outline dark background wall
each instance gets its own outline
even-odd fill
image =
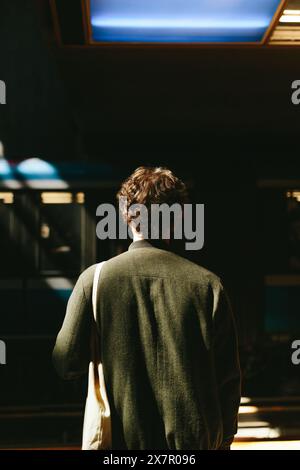
[[[7,91],[7,105],[1,106],[0,115],[0,139],[4,145],[6,155],[11,158],[22,158],[36,156],[55,159],[76,157],[78,133],[70,110],[66,103],[64,91],[64,86],[60,80],[53,52],[49,49],[47,41],[47,18],[38,7],[47,6],[48,2],[29,0],[1,0],[0,5],[0,79],[6,81]]]
[[[58,61],[68,87],[68,92],[74,108],[80,116],[86,147],[91,155],[110,154],[121,160],[120,152],[129,152],[132,158],[139,159],[145,155],[158,154],[157,159],[163,158],[185,165],[192,164],[203,170],[211,163],[216,169],[216,162],[226,167],[228,163],[235,161],[239,171],[249,165],[260,171],[265,166],[271,174],[277,161],[286,167],[285,157],[293,157],[297,148],[297,137],[300,109],[291,103],[291,82],[300,75],[299,52],[298,48],[200,48],[152,47],[138,48],[96,47],[89,49],[64,49],[58,52]]]

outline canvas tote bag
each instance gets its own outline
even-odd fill
[[[91,360],[89,365],[88,382],[88,390],[85,409],[83,431],[82,450],[98,450],[111,448],[111,420],[110,407],[108,401],[104,379],[103,368],[100,357],[100,342],[96,324],[97,312],[97,292],[100,275],[104,262],[96,266],[93,284],[92,296],[93,314],[93,320],[91,336]]]

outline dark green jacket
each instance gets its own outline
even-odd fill
[[[98,293],[98,327],[101,340],[101,352],[107,390],[112,416],[113,449],[215,449],[229,447],[236,430],[237,416],[240,398],[240,374],[235,327],[227,296],[218,277],[201,267],[169,251],[156,248],[144,240],[132,244],[127,252],[109,260],[104,266],[101,274]],[[64,323],[58,336],[53,355],[57,370],[64,378],[74,378],[86,372],[89,359],[89,344],[92,316],[92,288],[95,266],[91,266],[81,275],[70,298]]]

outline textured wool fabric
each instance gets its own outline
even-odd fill
[[[237,428],[237,416],[240,398],[240,372],[234,319],[226,293],[219,278],[203,268],[167,250],[156,248],[146,241],[133,242],[127,252],[107,261],[102,270],[98,292],[98,326],[101,344],[101,353],[108,397],[112,415],[112,435],[113,449],[217,449],[229,447]],[[89,343],[92,314],[92,286],[95,266],[91,266],[81,275],[70,298],[65,319],[57,340],[53,355],[54,363],[60,375],[66,378],[78,377],[87,371],[89,359]]]

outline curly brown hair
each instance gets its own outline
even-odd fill
[[[188,196],[185,184],[167,168],[163,167],[151,167],[141,166],[134,171],[132,175],[127,178],[122,184],[120,189],[117,194],[117,198],[120,202],[120,198],[126,198],[127,207],[122,209],[126,212],[125,216],[128,224],[134,218],[128,212],[128,208],[133,205],[140,204],[146,206],[148,210],[152,204],[161,204],[165,203],[171,205],[175,203],[184,204],[188,202]]]

